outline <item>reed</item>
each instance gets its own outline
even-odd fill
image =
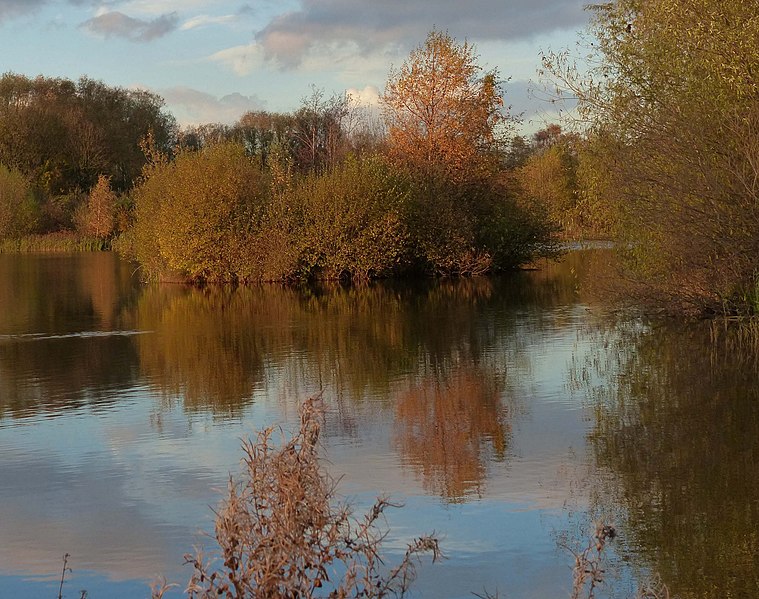
[[[0,253],[40,253],[101,251],[110,250],[110,244],[108,240],[92,237],[83,237],[72,231],[60,231],[51,233],[30,235],[16,239],[6,239],[0,241]]]

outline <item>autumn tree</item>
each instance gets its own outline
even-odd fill
[[[546,56],[546,65],[572,97],[579,100],[578,112],[588,131],[595,171],[603,176],[594,178],[593,185],[604,185],[601,194],[614,205],[630,275],[638,278],[651,297],[673,308],[709,312],[756,312],[759,308],[759,278],[756,267],[759,248],[759,105],[759,4],[756,0],[725,2],[718,0],[616,0],[594,6],[591,33],[594,40],[587,63],[578,65],[566,54]]]
[[[526,201],[535,202],[545,207],[548,218],[561,229],[562,238],[573,240],[610,237],[612,228],[607,203],[596,193],[597,181],[602,180],[602,174],[597,172],[591,154],[592,142],[574,133],[565,133],[558,124],[551,124],[533,134],[528,150],[512,143],[512,151],[507,159],[521,195]]]
[[[82,204],[75,215],[75,221],[79,232],[84,235],[104,240],[111,236],[114,229],[117,197],[111,188],[110,177],[100,175],[96,184],[89,193],[86,203]]]
[[[416,187],[410,218],[417,253],[428,270],[445,275],[469,275],[518,266],[541,253],[551,252],[550,229],[528,206],[519,205],[501,176],[498,152],[508,120],[504,113],[497,71],[484,71],[478,64],[475,48],[467,42],[459,43],[446,33],[432,30],[424,44],[414,50],[400,69],[391,71],[381,103],[388,131],[388,154],[391,161],[410,175]]]
[[[447,33],[432,29],[423,45],[415,49],[400,69],[391,71],[381,103],[388,130],[389,155],[398,163],[429,175],[439,174],[458,179],[472,174],[492,157],[492,151],[499,143],[499,127],[505,120],[497,70],[484,71],[477,63],[478,58],[474,46],[466,42],[460,44]]]

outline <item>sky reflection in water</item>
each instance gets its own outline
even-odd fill
[[[140,285],[132,278],[132,267],[109,254],[66,256],[0,256],[0,279],[14,284],[0,286],[0,554],[0,587],[14,596],[54,597],[63,553],[72,554],[68,597],[87,587],[91,598],[147,596],[146,582],[159,575],[184,583],[182,555],[198,542],[198,530],[212,530],[212,510],[229,472],[238,470],[240,439],[273,422],[294,426],[298,400],[323,389],[328,408],[325,444],[329,470],[341,479],[340,491],[362,507],[384,492],[406,504],[389,514],[388,552],[401,552],[411,536],[434,530],[441,536],[447,562],[422,567],[416,589],[421,597],[466,597],[485,588],[515,597],[566,597],[571,583],[571,556],[557,546],[556,535],[568,534],[573,543],[589,518],[602,511],[625,523],[626,470],[613,448],[597,439],[624,440],[618,411],[599,408],[625,398],[607,382],[623,375],[640,346],[641,327],[615,327],[603,315],[593,287],[608,264],[608,250],[571,254],[564,263],[500,279],[378,285],[357,289],[323,288],[308,291],[270,287],[229,290]],[[634,554],[641,536],[633,518],[625,546]],[[662,569],[650,555],[640,550],[639,567]],[[628,400],[639,391],[621,388]]]

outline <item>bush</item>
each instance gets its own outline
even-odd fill
[[[557,248],[554,238],[555,229],[539,206],[518,202],[516,193],[509,187],[508,182],[491,175],[485,178],[458,183],[442,178],[427,184],[415,194],[410,226],[418,263],[426,271],[441,275],[474,275],[517,268],[537,258],[556,255]]]
[[[0,163],[0,239],[17,239],[33,231],[37,221],[37,213],[36,206],[30,192],[30,185],[23,175],[17,170],[8,168]]]
[[[416,560],[421,553],[431,553],[435,560],[440,554],[437,540],[432,537],[420,537],[410,544],[400,564],[393,568],[386,568],[378,552],[385,534],[377,524],[384,510],[392,504],[380,498],[363,518],[355,519],[348,505],[333,505],[336,483],[322,471],[318,459],[318,444],[324,410],[319,399],[310,399],[300,408],[301,422],[299,431],[281,447],[276,447],[271,427],[260,433],[257,440],[243,443],[245,470],[241,481],[230,480],[227,497],[217,510],[215,536],[220,550],[209,561],[200,550],[184,557],[194,570],[187,588],[188,596],[206,599],[222,596],[242,598],[271,597],[303,598],[324,597],[345,598],[403,596],[414,578]],[[161,597],[165,586],[154,591],[153,597]]]
[[[409,237],[407,215],[410,198],[410,189],[406,180],[390,168],[378,156],[362,160],[352,158],[325,174],[310,174],[298,182],[289,201],[299,216],[294,242],[298,248],[300,268],[305,275],[320,278],[343,278],[364,279],[387,276],[400,273],[409,266]]]
[[[268,188],[264,173],[246,156],[242,146],[234,143],[223,143],[195,151],[181,151],[172,163],[160,158],[146,169],[145,179],[135,192],[136,220],[133,234],[134,252],[148,277],[158,278],[173,274],[194,281],[236,281],[249,279],[250,273],[244,261],[244,248],[255,230],[267,203]]]

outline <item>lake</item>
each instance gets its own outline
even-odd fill
[[[637,585],[658,575],[680,597],[759,597],[759,343],[750,326],[648,320],[615,310],[604,297],[613,255],[606,249],[572,251],[561,262],[499,278],[303,288],[272,286],[227,289],[141,284],[133,266],[110,253],[0,256],[0,597],[57,598],[64,553],[70,554],[63,597],[76,597],[85,588],[90,599],[149,596],[148,584],[158,576],[183,584],[191,574],[182,557],[213,531],[213,512],[229,475],[240,471],[240,442],[270,424],[293,430],[300,401],[321,391],[327,407],[323,444],[326,469],[339,480],[339,492],[361,510],[383,493],[405,505],[388,513],[384,555],[393,563],[415,535],[436,532],[447,560],[421,565],[413,596],[435,599],[471,597],[485,591],[515,598],[568,597],[572,586],[572,552],[585,546],[596,521],[613,524],[619,532],[608,553],[608,580],[600,596],[630,597]]]

